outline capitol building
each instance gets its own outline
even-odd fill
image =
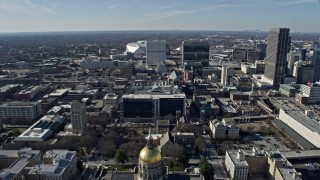
[[[161,153],[158,149],[153,143],[153,141],[150,130],[149,129],[149,134],[147,138],[147,143],[145,147],[140,151],[139,157],[138,172],[137,179],[140,180],[158,180],[167,179],[167,176],[168,172],[167,167],[165,167],[162,161]]]

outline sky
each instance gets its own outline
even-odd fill
[[[232,31],[251,30],[257,30],[268,31],[269,28],[278,27],[288,27],[294,32],[320,32],[320,0],[0,0],[0,32],[38,32],[71,31],[93,31],[126,30],[228,30]]]

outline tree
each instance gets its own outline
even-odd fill
[[[110,140],[106,140],[108,141],[103,142],[103,146],[102,146],[101,150],[104,155],[108,157],[114,156],[115,155],[114,151],[115,153],[116,146],[114,142]]]
[[[200,173],[205,177],[203,178],[211,180],[214,179],[214,171],[212,165],[209,163],[208,162],[206,159],[202,158],[199,163]]]
[[[128,158],[126,152],[120,150],[116,152],[115,156],[115,160],[118,164],[122,164],[125,163],[125,162]]]
[[[189,156],[187,151],[183,146],[176,144],[173,145],[168,147],[169,157],[171,157],[176,160],[176,164],[180,165],[181,166],[186,167],[188,164],[189,160]]]
[[[211,164],[207,162],[206,164],[202,165],[202,167],[200,167],[200,172],[204,177],[206,180],[213,180],[214,178],[214,170]]]
[[[206,142],[204,138],[204,137],[201,136],[199,137],[195,140],[195,145],[198,149],[200,152],[204,152],[204,149],[207,147]]]
[[[77,167],[79,171],[82,171],[83,169],[83,165],[82,161],[78,160],[77,163]]]

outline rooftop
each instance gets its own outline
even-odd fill
[[[301,124],[302,124],[310,130],[319,134],[320,134],[320,126],[319,122],[306,116],[303,112],[299,111],[291,110],[292,111],[287,110],[286,113],[287,114],[291,117],[297,121]]]
[[[244,158],[242,159],[237,158],[238,154],[239,153],[243,153],[241,149],[241,152],[240,152],[237,150],[230,150],[226,152],[229,154],[229,155],[234,164],[238,166],[247,166],[248,168],[248,164]],[[244,153],[243,155],[245,155]]]
[[[41,102],[37,101],[37,102],[24,101],[17,101],[13,102],[7,102],[1,105],[0,107],[32,107],[37,105]]]

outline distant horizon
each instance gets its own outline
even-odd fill
[[[173,1],[167,0],[158,1],[152,0],[97,0],[93,1],[85,0],[56,0],[52,1],[46,0],[0,0],[0,21],[1,25],[0,32],[6,33],[33,32],[58,32],[81,31],[100,31],[167,30],[175,29],[179,30],[200,31],[244,31],[248,29],[267,31],[271,27],[289,27],[294,32],[320,32],[320,25],[315,18],[320,17],[320,0],[215,0],[202,0],[198,1],[186,0],[177,0]]]
[[[58,31],[60,30],[54,31],[26,31],[6,32],[1,32],[0,30],[0,34],[17,34],[40,33],[72,33],[91,32],[140,32],[138,31],[145,32],[155,32],[160,31],[158,32],[165,31],[171,31],[194,32],[250,32],[263,33],[267,33],[269,32],[269,28],[268,30],[199,30],[191,30],[185,29],[187,30],[179,29],[160,29],[156,30],[150,29],[151,30],[137,29],[133,29],[131,30],[68,30]],[[296,31],[292,31],[292,29],[288,28],[290,29],[290,33],[294,33],[313,34],[320,34],[320,30],[319,32],[308,32]],[[277,27],[273,27],[271,28],[275,28]]]

